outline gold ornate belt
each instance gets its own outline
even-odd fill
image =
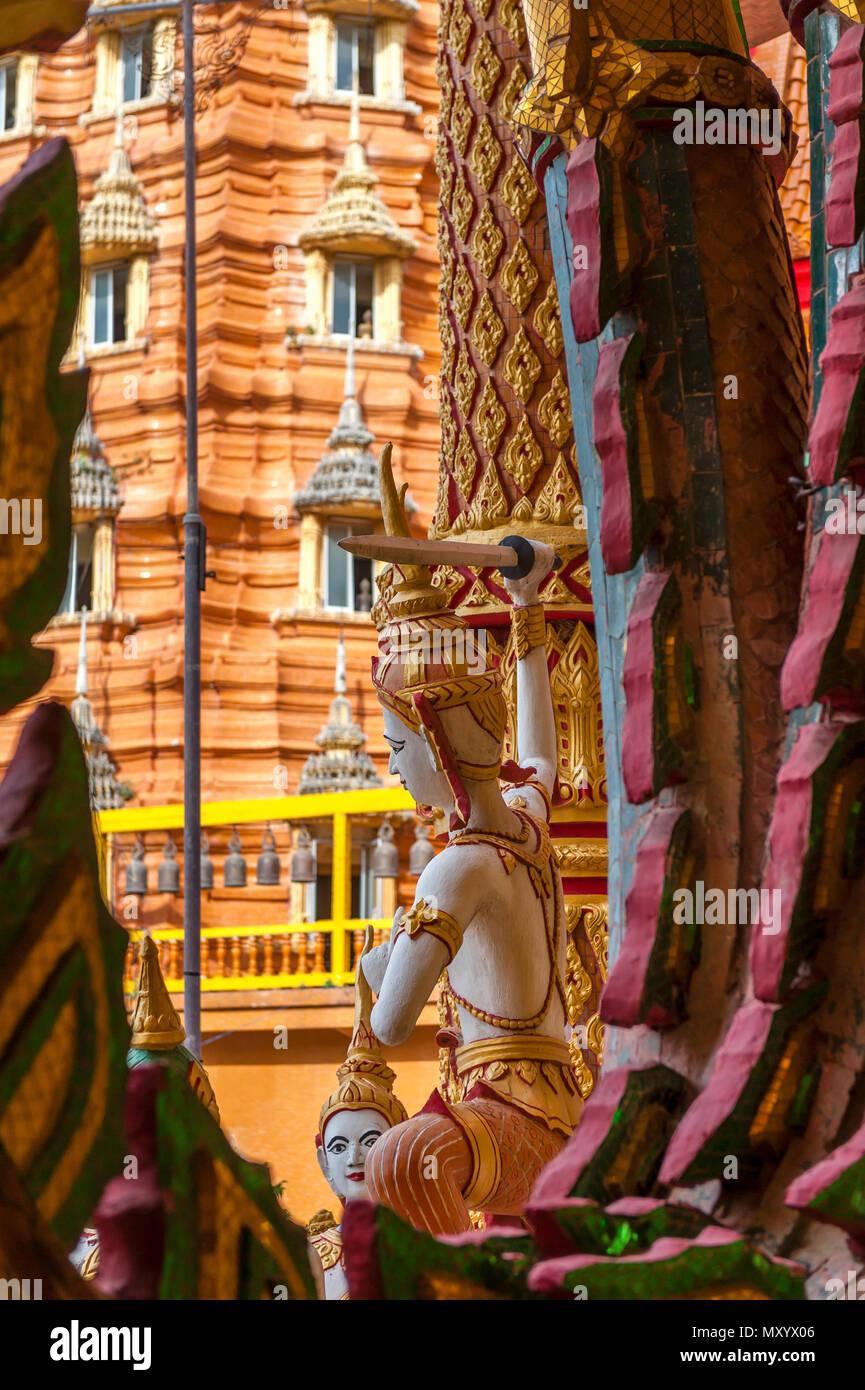
[[[564,1041],[549,1036],[525,1034],[514,1037],[484,1038],[457,1048],[454,1055],[457,1072],[460,1074],[493,1061],[543,1061],[570,1067],[571,1061],[568,1046]]]

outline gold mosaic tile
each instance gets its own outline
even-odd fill
[[[487,200],[484,203],[473,233],[469,249],[481,273],[488,279],[492,277],[504,243],[504,236],[495,219],[491,202]]]
[[[487,289],[483,294],[472,324],[471,337],[472,344],[486,365],[492,367],[505,334],[505,327],[497,311],[493,300]]]
[[[489,378],[485,384],[479,400],[475,420],[475,429],[488,453],[494,455],[507,422],[507,414],[497,395],[492,382]]]
[[[454,282],[453,297],[454,312],[461,327],[465,332],[470,319],[475,296],[474,286],[468,270],[465,264],[461,263]]]
[[[516,243],[512,253],[502,269],[500,279],[501,288],[520,313],[524,313],[538,284],[539,272],[532,259],[525,242],[520,238]]]
[[[501,183],[501,193],[503,200],[520,226],[525,221],[538,195],[537,186],[520,158],[515,155],[511,164]]]
[[[522,416],[517,429],[508,444],[504,454],[504,464],[522,491],[527,493],[543,461],[543,453],[526,416]]]
[[[469,228],[476,210],[475,200],[471,190],[466,181],[462,167],[458,177],[452,203],[452,214],[454,226],[462,241],[466,241]]]
[[[488,34],[484,33],[479,42],[469,75],[472,86],[482,102],[488,104],[502,73],[503,63],[493,48]]]
[[[503,158],[503,151],[486,113],[481,119],[469,154],[469,166],[485,191],[489,191],[495,178],[499,166]]]
[[[542,370],[541,363],[522,325],[520,325],[514,338],[512,345],[505,358],[503,373],[505,380],[523,405],[528,404]]]

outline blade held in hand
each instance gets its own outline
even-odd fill
[[[487,544],[372,534],[350,537],[339,541],[339,546],[351,554],[391,563],[405,563],[423,565],[447,564],[456,567],[465,566],[498,570],[507,578],[522,579],[531,571],[536,555],[528,541],[519,536],[508,536],[499,544]],[[559,568],[560,560],[556,557],[553,568]]]

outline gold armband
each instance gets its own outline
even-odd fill
[[[546,635],[546,622],[543,606],[539,603],[526,607],[514,607],[511,621],[516,659],[521,660],[532,650],[537,647],[545,647]]]
[[[448,952],[448,965],[452,961],[462,943],[463,931],[458,922],[449,914],[435,907],[424,897],[414,903],[410,909],[401,911],[393,938],[394,942],[404,930],[411,939],[417,936],[424,931],[442,941]]]

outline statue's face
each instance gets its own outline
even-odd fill
[[[447,781],[443,772],[437,770],[433,754],[426,740],[407,726],[388,708],[383,706],[385,737],[391,749],[389,771],[399,777],[402,784],[418,803],[425,805],[450,805],[450,796]]]
[[[357,1199],[370,1200],[365,1181],[365,1167],[367,1158],[374,1143],[390,1127],[384,1116],[374,1109],[339,1111],[328,1120],[322,1139],[322,1145],[318,1152],[319,1164],[330,1187],[343,1203]]]

